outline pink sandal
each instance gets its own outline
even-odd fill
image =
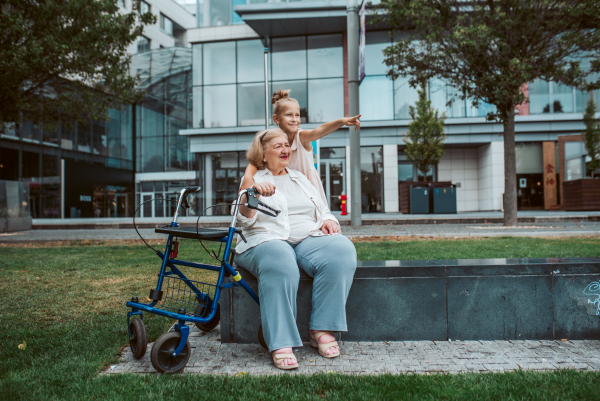
[[[297,362],[297,360],[294,354],[292,353],[282,353],[278,354],[272,354],[273,361],[275,366],[276,367],[280,369],[287,370],[294,369],[298,368],[298,363],[291,365],[282,365],[282,361],[285,359],[296,359]]]
[[[329,331],[318,331],[314,334],[309,330],[310,338],[310,344],[312,348],[317,348],[320,355],[326,358],[332,358],[336,357],[340,355],[339,346],[337,342],[338,341],[334,341],[322,344],[318,342],[319,338],[325,334],[329,334],[333,335],[333,332]],[[327,354],[326,351],[331,347],[338,347],[338,352],[331,354]]]

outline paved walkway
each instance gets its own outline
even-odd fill
[[[455,214],[417,214],[387,213],[362,213],[362,224],[385,224],[389,223],[396,224],[429,224],[454,223],[479,221],[484,223],[487,219],[499,224],[504,216],[503,212],[497,211],[487,212],[463,212]],[[120,228],[131,225],[133,218],[68,218],[66,219],[33,219],[34,229],[50,229],[57,227],[101,228],[103,225],[107,228]],[[518,212],[518,219],[533,223],[546,223],[562,221],[600,221],[600,211],[557,211],[535,210],[526,210]],[[228,225],[231,221],[231,216],[201,216],[201,224],[210,224]],[[139,224],[168,224],[169,218],[135,218]],[[179,217],[178,222],[186,224],[195,224],[198,217]],[[351,215],[341,216],[340,212],[336,211],[332,213],[342,222],[349,223]]]
[[[364,225],[358,228],[347,226],[342,227],[342,233],[350,238],[363,237],[430,237],[453,238],[509,236],[524,237],[552,237],[575,236],[600,236],[600,222],[582,221],[584,222],[565,222],[522,224],[517,227],[506,228],[499,224],[412,224]],[[106,229],[60,229],[33,230],[22,232],[0,234],[0,243],[11,243],[86,240],[132,240],[140,239],[133,228]],[[154,229],[139,229],[143,237],[147,239],[164,239],[166,235],[154,233]]]
[[[557,369],[600,370],[600,341],[454,341],[428,341],[382,342],[341,342],[341,356],[333,359],[323,358],[307,344],[295,352],[300,367],[287,373],[294,374],[309,374],[321,372],[333,372],[350,374],[419,373],[501,372],[521,369],[528,370],[552,370]],[[191,357],[183,373],[224,374],[236,374],[244,372],[251,375],[264,375],[281,374],[285,372],[274,367],[267,351],[257,344],[221,344],[219,340],[219,327],[205,335],[192,324],[190,332]],[[150,361],[151,343],[146,354],[140,361],[134,359],[129,348],[124,349],[119,363],[108,368],[103,374],[138,373],[157,373]]]

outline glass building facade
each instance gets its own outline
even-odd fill
[[[145,91],[144,100],[119,110],[109,110],[109,120],[75,125],[70,129],[65,125],[50,133],[27,121],[2,134],[0,141],[0,180],[23,181],[28,189],[30,214],[36,218],[61,217],[61,180],[65,180],[64,217],[131,217],[136,206],[144,202],[138,216],[159,218],[171,216],[178,191],[185,186],[198,185],[203,190],[193,195],[192,208],[186,215],[195,217],[208,207],[207,214],[222,215],[229,213],[227,207],[214,205],[233,202],[247,163],[242,148],[227,141],[244,142],[265,124],[264,49],[261,39],[248,39],[248,30],[231,27],[231,32],[239,32],[244,39],[221,39],[192,44],[190,48],[178,47],[149,50],[155,39],[140,37],[137,43],[138,54],[132,56],[131,74],[139,76],[139,88]],[[462,143],[453,143],[445,164],[436,166],[424,177],[404,155],[401,136],[409,119],[409,107],[417,101],[417,90],[409,86],[407,77],[392,81],[387,75],[383,51],[395,41],[388,31],[369,31],[366,36],[365,77],[359,88],[364,141],[361,151],[361,203],[365,213],[387,212],[386,199],[395,189],[391,182],[446,180],[462,181],[470,196],[479,190],[477,181],[491,182],[492,173],[484,179],[475,170],[487,162],[484,150],[478,157],[477,150],[490,144],[490,139],[474,137],[489,130],[480,121],[453,121],[447,125],[474,154],[471,160],[453,158],[462,151]],[[344,55],[345,27],[336,33],[317,33],[312,27],[268,38],[269,95],[279,89],[292,89],[291,96],[299,101],[302,125],[317,125],[344,116],[346,103]],[[589,94],[556,83],[537,80],[526,85],[531,103],[520,113],[533,115],[583,113]],[[269,3],[289,3],[286,9],[301,8],[290,0],[179,0],[190,12],[198,10],[199,27],[218,27],[245,23],[235,11],[235,7],[252,5],[268,14]],[[338,143],[326,138],[327,147],[320,147],[320,175],[331,209],[339,212],[341,193],[348,193],[348,158],[345,138]],[[517,145],[517,180],[527,185],[519,188],[519,208],[541,207],[541,141],[535,142],[529,135],[527,141]],[[427,90],[433,107],[450,119],[482,117],[495,110],[491,105],[481,104],[476,107],[468,100],[461,100],[457,90],[440,80],[430,80]],[[565,144],[567,179],[589,176],[589,158],[578,142]],[[184,29],[164,14],[157,13],[159,29],[181,40]],[[196,134],[222,142],[222,146],[203,149],[195,141],[193,153],[191,142]],[[309,0],[305,7],[319,8],[326,1]],[[548,129],[537,127],[529,132],[546,134]],[[593,94],[597,106],[600,102],[600,90]],[[201,32],[225,31],[212,28]],[[538,124],[535,117],[525,122]]]
[[[235,41],[198,44],[193,46],[193,128],[207,128],[257,126],[264,125],[265,111],[264,86],[264,59],[263,46],[260,40]],[[300,105],[302,123],[319,123],[339,118],[344,115],[344,82],[342,34],[334,35],[324,35],[275,38],[271,40],[269,63],[270,73],[270,94],[279,89],[292,89],[291,97],[296,98]]]
[[[128,172],[133,178],[133,148],[132,107],[128,106],[122,110],[109,109],[110,122],[95,121],[84,124],[75,123],[71,129],[65,124],[52,131],[41,129],[30,121],[26,121],[3,135],[0,141],[0,179],[6,180],[21,181],[29,187],[30,207],[31,216],[35,218],[60,218],[61,194],[61,160],[83,167],[88,166],[103,169],[110,175],[116,171]],[[113,217],[119,215],[112,206],[112,199],[115,193],[129,193],[131,198],[133,183],[130,179],[127,185],[117,185],[93,184],[94,177],[88,177],[92,185],[82,198],[94,205],[89,216],[78,216],[76,209],[82,210],[75,205],[74,217]],[[130,210],[133,204],[130,197],[127,207],[121,210]],[[65,214],[70,218],[70,207]]]
[[[409,85],[409,78],[400,77],[394,81],[387,76],[388,68],[384,63],[384,57],[383,50],[394,43],[393,38],[388,31],[373,31],[366,34],[365,57],[365,77],[358,88],[360,92],[359,105],[363,121],[396,120],[409,120],[409,107],[414,105],[418,99],[417,90]],[[470,100],[461,100],[459,91],[440,80],[430,80],[428,87],[428,94],[432,107],[438,110],[440,114],[444,113],[449,118],[482,117],[494,111],[494,107],[485,103],[475,106]]]

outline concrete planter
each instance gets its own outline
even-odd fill
[[[7,218],[0,218],[0,232],[9,232],[30,230],[32,227],[32,217],[9,217]]]
[[[501,259],[410,261],[368,261],[359,262],[346,307],[348,331],[341,334],[341,339],[349,341],[476,340],[539,340],[582,339],[597,340],[600,329],[600,258],[550,258],[546,259]],[[260,318],[259,306],[240,288],[224,292],[221,298],[221,342],[257,343],[257,334]],[[301,270],[297,301],[297,325],[303,341],[308,341],[308,328],[311,309],[312,279]],[[245,270],[240,268],[240,273],[256,292],[257,280]]]

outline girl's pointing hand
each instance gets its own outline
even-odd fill
[[[343,119],[344,125],[345,126],[355,126],[355,131],[359,129],[360,127],[360,122],[359,117],[360,119],[361,115],[357,115],[357,116],[345,118]]]

